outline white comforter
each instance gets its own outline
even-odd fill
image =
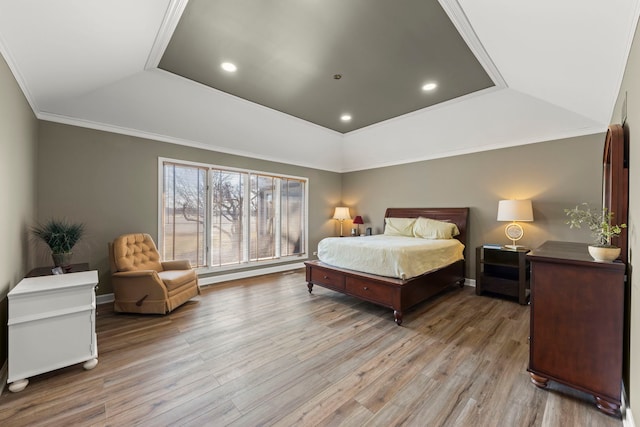
[[[379,235],[372,236],[348,237],[332,237],[321,240],[318,246],[318,257],[320,261],[330,265],[383,276],[407,279],[447,266],[463,258],[464,245],[456,239],[433,240],[411,237]]]

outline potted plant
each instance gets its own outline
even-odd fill
[[[594,243],[589,246],[589,254],[597,261],[610,262],[616,259],[620,253],[620,248],[611,244],[611,239],[620,235],[623,229],[628,226],[625,224],[613,224],[614,213],[607,210],[607,208],[597,209],[592,209],[586,202],[571,209],[565,209],[565,213],[569,218],[566,223],[572,228],[580,228],[584,223],[589,229],[594,239]]]
[[[53,262],[56,267],[61,267],[68,271],[71,267],[72,250],[76,243],[81,239],[84,234],[84,224],[78,223],[71,223],[65,220],[50,219],[33,227],[32,233],[46,243],[52,251]]]

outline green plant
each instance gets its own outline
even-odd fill
[[[614,213],[609,211],[605,208],[599,209],[592,209],[586,202],[571,209],[564,209],[565,213],[569,218],[566,223],[572,228],[580,228],[584,223],[589,229],[594,239],[594,246],[611,247],[611,238],[619,236],[623,229],[627,227],[626,223],[617,225],[612,223],[614,215]]]
[[[50,219],[47,222],[38,224],[32,228],[32,233],[37,237],[43,240],[50,248],[53,254],[70,253],[72,249],[84,234],[84,224],[78,223],[71,223],[65,220]]]

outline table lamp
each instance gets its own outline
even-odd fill
[[[349,208],[347,207],[336,207],[334,212],[333,219],[339,220],[340,224],[340,237],[343,237],[343,224],[344,220],[351,219],[349,212]]]
[[[360,234],[359,229],[359,225],[362,224],[364,224],[363,219],[362,217],[358,215],[353,220],[353,224],[357,225],[356,226],[356,234],[354,235],[359,236]]]
[[[522,227],[515,221],[533,221],[533,213],[531,200],[500,200],[498,208],[497,219],[499,221],[510,221],[512,222],[505,227],[505,234],[512,241],[512,245],[505,245],[506,248],[513,249],[521,248],[524,246],[516,245],[516,241],[520,240],[524,234]]]

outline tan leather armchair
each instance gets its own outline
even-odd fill
[[[114,311],[119,312],[146,313],[155,313],[164,314],[169,312],[200,293],[196,272],[191,267],[189,261],[184,260],[170,261],[160,261],[160,256],[153,240],[149,234],[138,233],[122,235],[109,244],[109,254],[112,277],[112,283],[114,295]]]

